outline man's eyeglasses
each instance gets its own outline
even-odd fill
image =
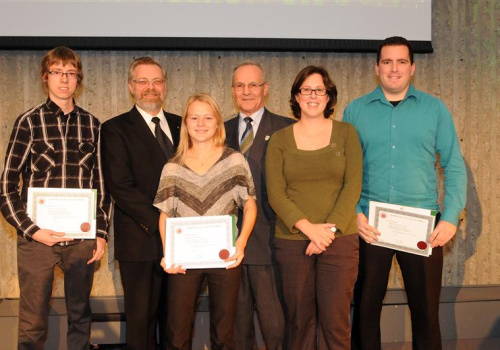
[[[79,73],[70,71],[71,72],[65,72],[54,70],[56,71],[47,71],[47,73],[56,78],[64,77],[65,76],[69,79],[76,79]]]
[[[151,84],[156,87],[160,87],[160,86],[164,85],[165,81],[162,79],[155,79],[151,80],[145,79],[140,79],[136,80],[132,80],[134,83],[142,87],[144,87],[150,84]]]
[[[317,96],[324,96],[327,94],[327,90],[322,88],[317,89],[305,88],[300,88],[299,91],[300,94],[305,95],[310,95],[314,92]]]
[[[239,83],[235,84],[232,86],[234,90],[239,92],[244,91],[245,87],[248,87],[248,91],[249,90],[253,92],[258,91],[256,90],[266,84],[266,82],[259,84],[255,82],[252,82],[248,84]]]

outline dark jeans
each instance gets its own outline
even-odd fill
[[[283,282],[283,288],[286,310],[287,330],[286,334],[288,349],[299,350],[312,350],[318,348],[316,330],[319,323],[324,338],[319,343],[325,344],[328,349],[350,349],[350,305],[357,275],[358,261],[358,234],[341,237],[337,237],[326,251],[318,255],[306,256],[305,251],[310,241],[297,241],[281,239],[274,239],[276,256]]]
[[[353,349],[362,350],[381,350],[380,319],[383,301],[386,293],[389,274],[395,254],[402,273],[409,306],[411,313],[413,349],[426,350],[441,350],[441,339],[438,310],[443,262],[443,254],[442,247],[434,248],[431,257],[425,257],[371,245],[360,239],[360,252],[359,275],[355,290],[352,338]]]
[[[203,281],[206,277],[209,291],[210,315],[210,334],[212,350],[223,350],[235,349],[234,332],[237,299],[241,280],[241,266],[234,269],[193,269],[187,270],[185,275],[179,274],[169,276],[168,286],[167,317],[167,329],[168,349],[174,350],[181,349],[191,349],[197,298]]]
[[[282,301],[281,279],[275,265],[242,265],[242,282],[238,298],[237,314],[236,319],[236,341],[237,349],[242,350],[253,350],[256,346],[254,318],[254,309],[256,309],[259,322],[265,344],[266,350],[281,350],[283,347],[285,324]]]
[[[88,350],[90,345],[90,330],[91,312],[89,298],[92,287],[95,266],[94,263],[87,265],[87,261],[92,258],[92,252],[95,247],[95,240],[87,240],[66,246],[56,246],[50,247],[35,241],[30,242],[23,238],[18,236],[17,249],[18,271],[20,291],[19,318],[18,349],[42,349],[46,336],[50,301],[54,276],[54,268],[56,264],[64,271],[64,287],[68,318],[67,347],[72,350]]]

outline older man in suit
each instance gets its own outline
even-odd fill
[[[233,71],[232,86],[233,96],[239,112],[237,116],[225,123],[228,146],[241,151],[247,158],[255,184],[257,196],[258,212],[257,222],[247,244],[243,266],[243,277],[238,302],[236,329],[236,343],[239,349],[255,349],[254,309],[256,309],[265,344],[268,350],[281,349],[283,344],[285,324],[281,300],[281,286],[274,261],[273,242],[275,223],[275,215],[268,202],[265,180],[265,155],[269,138],[276,131],[293,123],[292,119],[271,113],[264,106],[269,87],[265,79],[263,68],[257,62],[245,61],[238,65]]]
[[[179,141],[181,118],[176,115],[164,112],[162,108],[167,95],[167,75],[162,66],[150,57],[134,59],[129,68],[128,85],[136,105],[128,112],[111,119],[102,125],[102,146],[103,168],[107,186],[115,202],[114,223],[115,245],[115,258],[119,261],[120,273],[124,290],[125,310],[127,324],[126,340],[128,350],[157,350],[156,333],[158,310],[164,274],[160,265],[163,252],[158,228],[159,212],[152,204],[155,197],[160,176],[163,166],[174,153]]]

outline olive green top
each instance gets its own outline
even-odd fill
[[[272,136],[268,146],[266,158],[266,179],[269,201],[277,216],[275,237],[292,240],[307,240],[308,238],[293,225],[301,219],[307,219],[312,223],[331,223],[336,225],[338,231],[335,235],[346,235],[358,232],[356,220],[356,205],[359,199],[362,182],[362,151],[356,130],[352,125],[338,121],[332,120],[333,124],[330,144],[326,147],[317,150],[309,151],[297,149],[293,133],[293,125],[276,132]]]

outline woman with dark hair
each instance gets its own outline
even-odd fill
[[[287,341],[289,349],[317,349],[317,332],[320,327],[327,349],[350,349],[350,304],[357,275],[358,261],[358,242],[356,218],[356,205],[361,191],[362,169],[362,151],[356,131],[351,125],[331,119],[337,96],[336,87],[323,67],[309,66],[299,72],[291,88],[290,104],[294,115],[300,121],[275,133],[269,143],[266,159],[266,172],[269,201],[277,215],[276,231],[274,242],[277,262],[282,276],[287,322]]]
[[[206,94],[194,94],[188,99],[182,121],[179,146],[176,155],[164,166],[154,204],[161,211],[159,228],[163,244],[165,244],[165,224],[169,217],[183,217],[229,215],[237,215],[239,207],[243,210],[243,222],[235,246],[235,253],[224,261],[233,263],[226,268],[186,269],[179,265],[165,266],[165,259],[160,263],[169,276],[167,291],[167,337],[168,349],[191,349],[196,302],[203,280],[207,279],[210,304],[210,335],[212,349],[235,349],[234,332],[237,299],[242,276],[240,264],[243,259],[246,245],[256,220],[257,210],[254,198],[255,190],[249,167],[242,154],[225,146],[225,131],[220,109],[212,97]]]

